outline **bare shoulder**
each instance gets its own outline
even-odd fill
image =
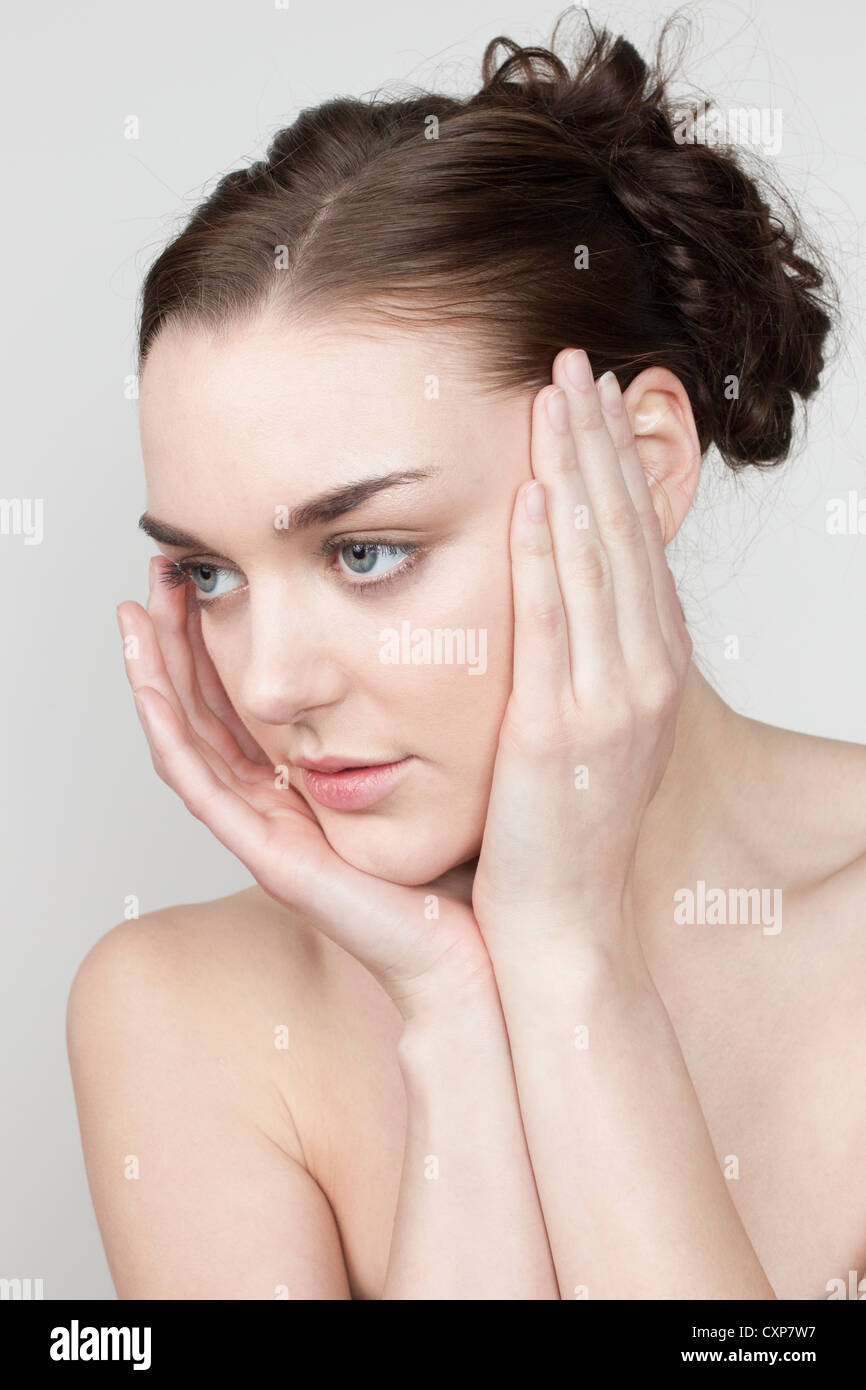
[[[765,955],[766,962],[785,960],[797,973],[806,998],[820,1011],[831,1006],[839,1026],[866,1038],[861,1000],[866,978],[866,748],[859,744],[762,725],[763,751],[749,789],[751,854],[748,863],[759,868],[759,878],[781,889],[784,901],[784,951]]]
[[[115,925],[94,944],[78,968],[69,995],[68,1013],[70,1041],[88,1029],[113,1022],[118,1000],[122,1000],[125,1017],[147,1012],[155,1029],[162,1015],[216,1059],[224,1076],[234,1075],[236,1100],[243,1093],[248,1105],[289,1149],[298,1152],[300,1147],[287,1105],[290,1083],[287,1040],[290,1016],[296,1019],[299,1000],[311,1008],[316,986],[324,971],[320,936],[297,915],[278,905],[257,886],[214,900],[168,906]]]
[[[214,998],[212,991],[232,986],[232,1003],[242,1006],[251,984],[265,989],[285,982],[286,972],[316,971],[321,955],[319,935],[299,916],[271,900],[257,884],[236,893],[216,899],[161,908],[115,925],[94,944],[79,967],[75,981],[110,963],[112,968],[139,968],[145,959],[167,982],[189,986],[191,997],[205,1006]]]
[[[866,870],[866,746],[858,743],[798,732],[748,719],[758,756],[750,789],[756,821],[755,835],[765,841],[773,861],[788,870],[785,880],[803,887],[816,887],[837,876],[846,882],[856,882]]]
[[[246,889],[217,899],[167,906],[118,924],[100,938],[82,964],[82,969],[93,954],[103,955],[133,940],[166,949],[171,953],[203,950],[216,969],[236,948],[253,952],[249,963],[254,964],[263,950],[298,959],[311,959],[316,949],[316,933],[301,917],[268,897],[257,884]]]
[[[292,1107],[293,1069],[304,1066],[304,1051],[291,1044],[303,1009],[312,1010],[321,966],[318,934],[255,887],[213,901],[172,906],[116,925],[96,942],[79,966],[70,990],[67,1014],[67,1042],[88,1182],[119,1297],[198,1298],[350,1297],[339,1238],[330,1204],[308,1168]]]

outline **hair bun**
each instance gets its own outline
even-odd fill
[[[588,27],[591,36],[568,65],[556,51],[557,34],[566,13],[556,26],[550,48],[523,47],[500,35],[485,48],[478,103],[550,118],[576,147],[585,170],[600,177],[652,261],[657,290],[676,311],[698,367],[689,386],[703,448],[713,441],[730,467],[778,462],[788,454],[792,440],[795,395],[805,400],[816,390],[824,365],[823,344],[831,328],[836,300],[831,276],[815,246],[808,242],[791,202],[766,176],[748,172],[740,151],[730,145],[697,143],[677,138],[686,117],[693,119],[707,103],[669,99],[664,48],[677,15],[663,27],[652,67],[626,38]],[[499,46],[505,45],[510,56],[498,63]],[[784,215],[774,213],[771,198]]]

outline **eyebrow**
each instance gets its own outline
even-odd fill
[[[441,471],[437,466],[426,469],[402,470],[371,477],[333,488],[295,507],[289,515],[288,530],[298,530],[329,522],[359,507],[379,492],[398,486],[419,482],[434,476]],[[192,535],[156,518],[146,512],[139,518],[138,527],[156,542],[173,547],[210,549],[207,543]]]

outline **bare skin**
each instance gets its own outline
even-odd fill
[[[393,998],[350,951],[256,887],[222,902],[160,912],[109,934],[82,966],[70,1003],[70,1048],[91,1186],[121,1297],[394,1297],[570,1297],[587,1259],[589,1296],[822,1298],[828,1281],[863,1267],[864,1200],[856,1174],[866,1123],[860,1089],[840,1060],[862,1046],[863,940],[859,925],[866,823],[857,794],[864,752],[856,747],[775,730],[730,712],[691,664],[661,785],[642,816],[630,883],[631,916],[574,910],[580,952],[571,956],[554,911],[520,944],[523,923],[476,894],[508,1023],[526,1132],[550,1243],[548,1249],[517,1112],[499,999],[436,966],[436,1005],[422,1009],[400,989]],[[592,1170],[592,1151],[579,1169],[583,1188],[599,1185],[588,1213],[557,1170],[560,1154],[585,1141],[580,1124],[569,1134],[568,1115],[600,1115],[597,1134],[623,1122],[609,1106],[611,1087],[624,1097],[626,1180],[647,1188],[633,1208],[632,1239],[616,1234],[624,1184]],[[696,882],[776,885],[784,897],[784,930],[768,936],[752,925],[673,925],[674,894]],[[613,1053],[603,1046],[611,1017],[626,1046],[625,1064],[575,1098],[558,1039],[576,1017],[599,1040],[602,1074]],[[674,512],[686,496],[675,424],[665,498]],[[138,1186],[117,1181],[117,1144],[143,1163]],[[696,1206],[686,1251],[673,1227],[685,1192]],[[563,1124],[551,1149],[544,1079]],[[178,789],[183,780],[158,729],[155,742]],[[661,1168],[652,1123],[659,1116],[668,1145]],[[287,1024],[291,1045],[275,1050],[272,1031]],[[442,1176],[419,1176],[431,1154],[442,1162]],[[591,1215],[608,1199],[607,1222],[595,1230]],[[621,945],[622,960],[611,970],[608,938]],[[537,1022],[551,1016],[560,1030],[547,1036]],[[534,1037],[547,1048],[538,1074]],[[643,462],[659,463],[650,436]],[[152,664],[143,685],[161,680]]]
[[[119,1297],[273,1297],[288,1243],[293,1159],[311,1175],[310,1214],[336,1286],[345,1267],[346,1291],[322,1295],[309,1285],[294,1296],[379,1299],[384,1286],[405,1143],[406,1095],[396,1052],[404,1021],[387,994],[355,959],[254,887],[224,899],[162,910],[116,928],[91,952],[92,984],[85,983],[77,1006],[91,1016],[109,987],[140,1003],[136,1055],[125,1064],[146,1094],[108,1083],[90,1027],[80,1045],[77,1089],[94,1198]],[[866,754],[849,744],[781,731],[734,714],[697,678],[697,704],[737,731],[750,751],[746,784],[723,773],[696,823],[681,801],[670,842],[690,848],[674,865],[660,862],[650,840],[641,846],[641,921],[648,925],[644,948],[673,1023],[720,1159],[737,1154],[740,1177],[730,1181],[731,1195],[779,1299],[826,1299],[828,1281],[866,1272],[866,1200],[862,1180],[866,1104],[856,1062],[866,1044],[863,998],[866,968],[862,907],[866,893],[866,811],[860,789]],[[166,1177],[174,1203],[197,1199],[172,1267],[144,1273],[136,1250],[136,1220],[121,1206],[112,1143],[117,1128],[134,1133]],[[741,926],[672,928],[670,904],[675,887],[696,880],[698,866],[710,877],[745,883],[759,868],[787,888],[784,928],[777,938],[751,934]],[[239,1201],[262,1202],[251,1272],[239,1285],[215,1257],[204,1259],[215,1215],[226,1212],[227,1181]],[[220,1112],[230,1106],[257,1160],[228,1170],[211,1162],[221,1139],[197,1110],[178,1148],[178,1111],[188,1117],[192,1077]],[[289,1023],[291,1048],[278,1053],[263,1036],[279,1022]],[[184,1040],[190,1033],[203,1041],[193,1072]],[[684,953],[678,931],[692,930],[695,949]],[[142,1083],[142,1052],[154,1077],[152,1089]],[[109,1037],[116,1040],[122,1025],[109,1019]],[[714,844],[713,876],[703,846]]]

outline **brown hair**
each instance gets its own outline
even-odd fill
[[[623,388],[647,365],[664,365],[678,376],[689,395],[703,452],[713,442],[730,468],[777,463],[790,452],[795,395],[805,400],[817,389],[834,298],[817,293],[831,280],[786,198],[771,190],[784,209],[784,222],[772,211],[757,179],[730,145],[681,142],[661,65],[667,22],[651,70],[628,41],[592,27],[569,65],[554,51],[564,12],[554,30],[550,49],[520,46],[505,37],[494,38],[484,51],[481,89],[464,100],[413,88],[415,96],[384,101],[338,97],[303,111],[273,138],[264,159],[226,175],[150,268],[142,288],[138,370],[167,321],[219,331],[274,304],[289,316],[365,321],[416,332],[436,327],[458,334],[477,352],[482,390],[542,389],[558,351],[569,344],[586,348],[595,375],[613,369]],[[587,247],[587,268],[576,268],[576,247]]]

